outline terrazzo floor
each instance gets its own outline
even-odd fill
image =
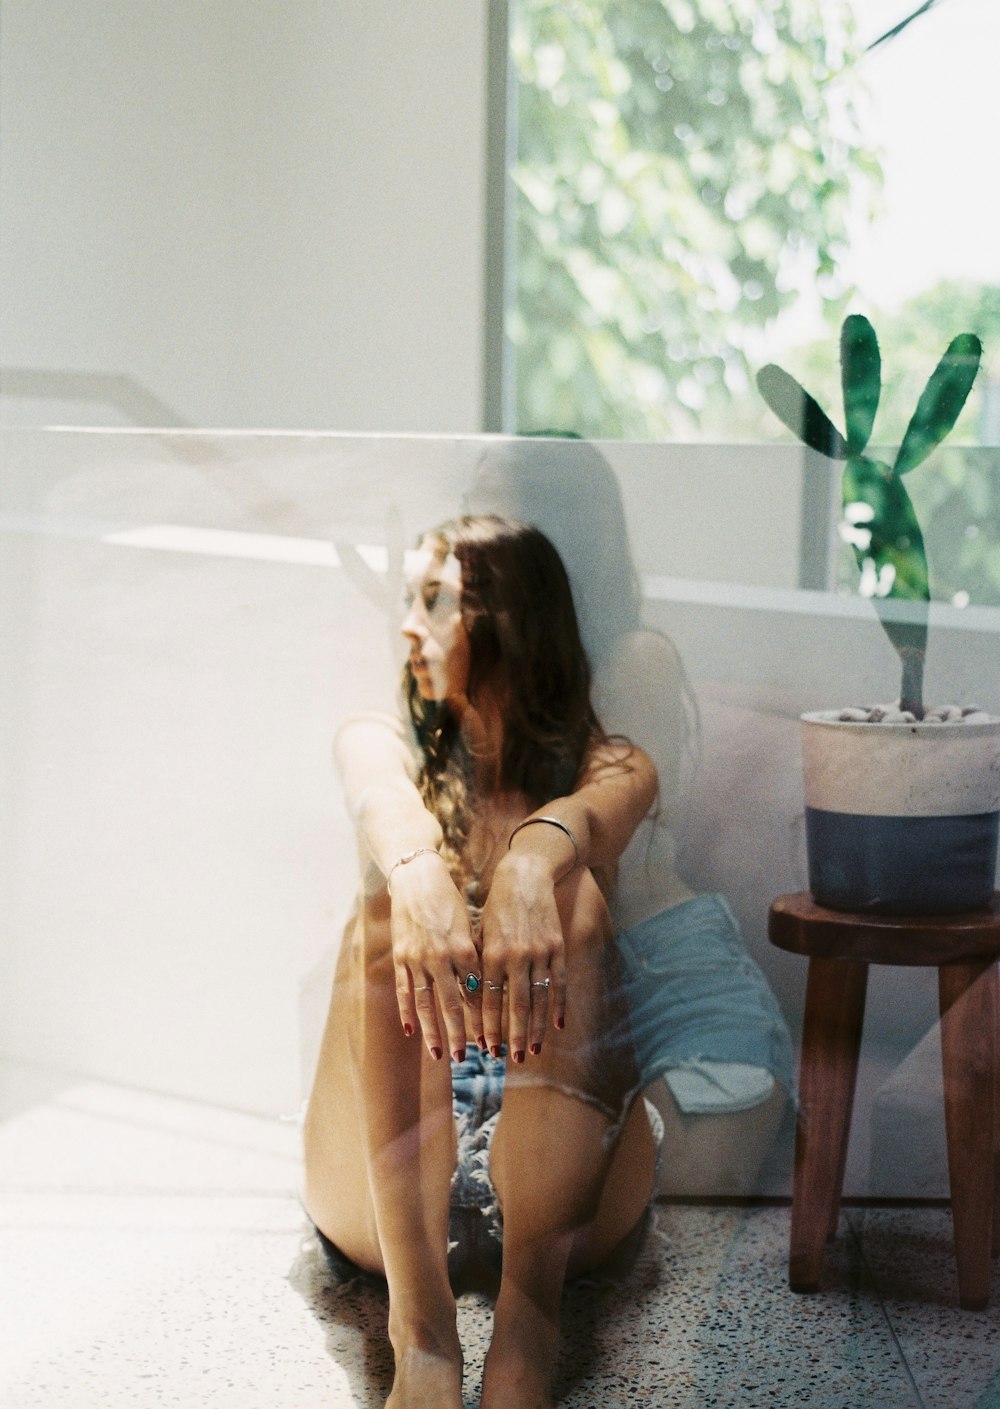
[[[361,1284],[334,1286],[295,1199],[298,1170],[296,1126],[113,1086],[8,1065],[0,1068],[0,1400],[1,1409],[78,1409],[177,1406],[181,1409],[310,1409],[383,1405],[392,1369],[385,1343],[385,1294]],[[930,1207],[847,1209],[827,1257],[822,1294],[803,1299],[785,1286],[788,1208],[660,1205],[655,1232],[624,1281],[567,1292],[558,1391],[564,1409],[641,1405],[659,1409],[1000,1409],[1000,1276],[990,1311],[966,1314],[957,1309],[949,1211]],[[459,1299],[460,1332],[467,1356],[466,1405],[475,1405],[490,1325],[490,1302],[468,1292]]]

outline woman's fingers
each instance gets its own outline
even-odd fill
[[[508,1046],[509,1054],[515,1063],[523,1063],[528,1045],[528,1031],[531,1014],[531,1000],[530,975],[526,967],[515,973],[508,973],[507,980]]]
[[[465,1005],[467,1013],[467,1023],[471,1019],[471,1027],[478,1046],[485,1051],[487,1046],[484,1030],[483,1005],[485,986],[482,973],[481,962],[477,956],[476,967],[456,975],[462,1000]]]
[[[551,980],[547,972],[536,969],[531,975],[529,992],[530,1008],[528,1027],[528,1051],[533,1055],[540,1055],[546,1030]]]
[[[444,967],[435,977],[435,993],[446,1030],[450,1055],[458,1062],[464,1059],[467,1039],[466,1032],[465,1003],[453,969]]]
[[[482,1026],[486,1044],[491,1054],[499,1058],[504,1039],[503,1026],[504,976],[498,969],[492,972],[484,966],[483,975],[483,995],[481,1012]]]
[[[517,964],[509,963],[506,970],[485,968],[483,979],[482,1022],[488,1048],[494,1056],[499,1056],[502,1044],[506,1042],[508,1056],[516,1063],[522,1063],[528,1055],[537,1056],[541,1054],[549,1019],[558,1030],[564,1028],[566,993],[565,963],[561,950]]]
[[[435,1000],[435,985],[429,976],[421,976],[419,981],[415,981],[413,987],[415,1007],[424,1042],[431,1056],[437,1061],[442,1057],[444,1048],[439,1025],[437,1004]]]
[[[561,1030],[565,1025],[566,983],[564,962],[561,955],[553,955],[548,971],[536,965],[531,971],[523,969],[505,974],[485,974],[483,984],[482,1021],[487,1045],[493,1056],[499,1056],[502,1043],[506,1040],[510,1057],[516,1063],[524,1062],[526,1054],[540,1055],[550,1014],[554,1026]]]
[[[458,1059],[464,1058],[468,1030],[478,1039],[482,1036],[479,999],[481,988],[481,959],[471,930],[467,909],[447,869],[431,863],[400,866],[394,872],[390,914],[398,1007],[404,1032],[412,1036],[419,1026],[427,1049],[436,1060],[447,1052]]]
[[[451,971],[443,970],[440,976],[421,975],[413,983],[411,992],[396,988],[404,1032],[408,1037],[420,1026],[424,1042],[432,1058],[439,1061],[446,1051],[457,1061],[464,1060],[467,1040],[465,1008],[460,987]]]
[[[548,1010],[555,1028],[561,1031],[565,1026],[567,993],[566,970],[564,954],[560,951],[552,956],[550,963],[550,986],[548,992]]]
[[[397,963],[395,967],[395,980],[397,1001],[401,1023],[405,1036],[411,1037],[417,1029],[418,1020],[412,983],[409,970],[405,965]]]

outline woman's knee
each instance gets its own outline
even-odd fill
[[[391,978],[393,973],[393,954],[389,907],[387,900],[384,905],[378,899],[368,900],[346,940],[352,968],[373,979]]]
[[[613,928],[606,901],[591,871],[584,867],[574,872],[556,887],[556,902],[568,954],[606,943],[613,936]]]

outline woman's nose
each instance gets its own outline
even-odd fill
[[[418,618],[415,606],[411,606],[406,613],[400,626],[401,634],[418,643],[426,634],[426,628]]]

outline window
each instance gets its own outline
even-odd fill
[[[837,333],[846,311],[865,312],[879,331],[885,384],[876,434],[886,445],[898,441],[929,373],[954,333],[976,330],[987,348],[983,372],[945,455],[945,473],[912,486],[920,510],[961,538],[954,579],[935,583],[935,597],[1000,602],[1000,538],[981,525],[1000,521],[999,457],[963,454],[961,448],[1000,444],[1000,250],[990,212],[996,131],[991,65],[1000,45],[1000,12],[987,0],[781,0],[636,0],[617,6],[592,0],[511,0],[510,167],[508,224],[506,430],[560,427],[590,437],[728,442],[774,441],[785,435],[757,394],[752,375],[765,361],[781,361],[838,417]]]

